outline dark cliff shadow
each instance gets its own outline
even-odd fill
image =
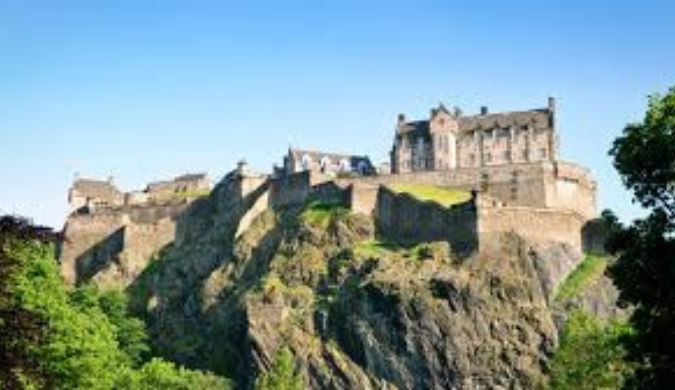
[[[422,201],[406,193],[396,193],[382,186],[378,190],[375,214],[376,236],[384,241],[388,241],[406,247],[413,246],[422,242],[445,241],[450,245],[454,253],[463,258],[472,255],[478,248],[479,241],[478,228],[478,218],[474,195],[471,200],[447,207],[433,201]]]
[[[206,369],[225,375],[246,386],[252,376],[251,351],[248,342],[248,317],[242,299],[246,292],[256,286],[267,270],[269,262],[281,239],[280,229],[274,228],[260,238],[247,256],[235,252],[238,243],[235,237],[238,224],[247,211],[268,189],[268,183],[263,185],[244,197],[236,197],[236,181],[227,179],[217,185],[209,196],[195,201],[176,217],[176,238],[172,244],[167,245],[139,276],[127,288],[131,301],[132,310],[146,321],[155,353],[191,368]],[[226,276],[233,280],[219,292],[214,304],[203,308],[203,289],[208,286],[209,279],[215,273],[230,268],[234,269]]]
[[[75,258],[75,266],[76,280],[80,283],[88,281],[100,272],[108,268],[113,262],[117,261],[119,255],[122,251],[124,247],[124,227],[121,227],[106,237],[101,240],[81,254]]]

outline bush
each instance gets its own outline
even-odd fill
[[[296,373],[296,370],[293,355],[287,346],[279,349],[272,368],[267,372],[261,375],[256,382],[256,389],[261,390],[301,390],[305,388],[304,379],[301,373]]]
[[[625,360],[626,352],[621,342],[623,338],[631,334],[630,328],[625,325],[617,323],[603,324],[591,315],[581,311],[573,312],[565,325],[558,350],[550,362],[551,389],[616,389],[621,388],[630,373],[630,366]]]

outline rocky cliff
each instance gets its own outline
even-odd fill
[[[314,388],[380,388],[392,386],[403,388],[533,388],[545,383],[546,363],[557,343],[556,313],[551,302],[556,287],[581,258],[563,244],[531,244],[512,234],[483,237],[489,241],[484,252],[461,258],[444,242],[398,244],[378,241],[372,218],[350,212],[338,204],[314,203],[260,212],[242,232],[240,221],[265,193],[264,187],[241,198],[231,196],[231,182],[224,181],[210,195],[193,203],[176,222],[177,240],[165,246],[139,276],[125,282],[136,312],[147,321],[155,350],[163,356],[194,368],[209,369],[232,378],[243,388],[251,386],[260,372],[270,369],[279,348],[289,348],[308,385]]]

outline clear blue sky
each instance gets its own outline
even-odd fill
[[[641,119],[647,95],[675,84],[675,1],[632,1],[338,1],[28,1],[0,0],[0,212],[19,213],[59,228],[67,211],[66,194],[74,173],[103,178],[111,174],[122,189],[140,188],[148,181],[171,177],[189,171],[205,171],[217,180],[243,156],[257,169],[269,170],[291,144],[301,147],[371,154],[377,162],[387,157],[397,112],[423,117],[439,101],[462,107],[466,113],[475,113],[482,104],[494,111],[526,109],[544,106],[548,95],[557,96],[563,158],[591,167],[599,182],[599,206],[615,209],[624,219],[640,215],[612,168],[606,150],[626,122]]]

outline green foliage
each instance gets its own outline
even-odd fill
[[[445,207],[449,207],[453,205],[466,202],[471,199],[471,195],[469,192],[456,190],[439,186],[408,184],[396,184],[388,186],[393,192],[406,193],[422,201],[433,201]]]
[[[606,257],[594,255],[586,255],[582,262],[567,278],[558,289],[556,299],[560,301],[574,297],[584,290],[584,288],[602,276],[607,266],[608,262]]]
[[[46,319],[48,329],[46,340],[42,343],[30,346],[30,352],[39,362],[49,378],[48,382],[58,388],[111,388],[117,374],[116,370],[123,362],[123,354],[118,350],[113,328],[102,311],[96,307],[83,308],[78,310],[70,304],[68,296],[61,282],[51,246],[37,242],[24,242],[16,241],[10,250],[14,256],[20,263],[10,280],[14,297],[24,308]]]
[[[121,292],[100,292],[92,287],[81,287],[68,294],[61,280],[52,245],[37,239],[18,237],[13,232],[7,233],[0,226],[0,270],[2,277],[0,288],[0,332],[2,343],[3,366],[0,370],[0,383],[11,388],[98,389],[129,388],[154,389],[163,383],[172,388],[224,388],[228,384],[222,379],[198,372],[177,368],[172,364],[155,359],[138,370],[133,369],[148,351],[145,330],[142,323],[128,315],[126,298]],[[21,322],[5,321],[6,313],[19,314],[30,320]],[[5,366],[5,359],[11,364]]]
[[[665,95],[655,95],[650,98],[647,111],[642,122],[630,124],[625,127],[621,136],[616,139],[609,153],[614,159],[614,164],[627,188],[633,191],[635,200],[651,211],[648,217],[633,222],[631,226],[625,227],[614,220],[614,232],[606,248],[618,257],[608,271],[620,291],[620,304],[634,306],[631,322],[636,331],[636,336],[626,340],[630,359],[639,364],[630,386],[644,388],[675,388],[675,258],[675,87]]]
[[[409,245],[399,244],[399,243],[376,240],[367,240],[356,243],[353,248],[355,256],[363,258],[376,258],[396,256],[402,258],[416,260],[428,260],[443,261],[451,258],[451,250],[447,242],[425,242]]]
[[[261,390],[301,390],[305,388],[304,378],[301,373],[296,371],[293,355],[287,347],[279,349],[273,365],[270,371],[263,373],[256,382],[256,389]]]
[[[313,225],[325,228],[333,221],[349,213],[349,210],[342,204],[338,202],[325,202],[313,201],[308,204],[300,215],[300,219],[312,225]]]
[[[621,388],[630,373],[630,366],[624,359],[627,352],[620,341],[631,333],[630,327],[617,323],[603,324],[591,315],[581,311],[572,313],[565,326],[558,349],[550,362],[550,368],[551,388],[563,390],[568,389],[580,390],[585,389],[616,389]]]
[[[231,384],[226,379],[210,374],[197,371],[187,370],[172,363],[155,358],[141,367],[139,370],[130,370],[120,377],[116,384],[116,388],[129,389],[173,389],[180,390],[205,389],[214,390],[231,388]]]
[[[71,299],[74,305],[81,310],[85,310],[88,308],[97,307],[104,313],[111,324],[120,348],[124,355],[130,366],[137,366],[142,362],[145,355],[150,352],[147,344],[148,338],[144,323],[139,319],[132,317],[128,309],[128,299],[127,295],[120,291],[98,291],[94,286],[85,286],[77,288],[71,295]]]

